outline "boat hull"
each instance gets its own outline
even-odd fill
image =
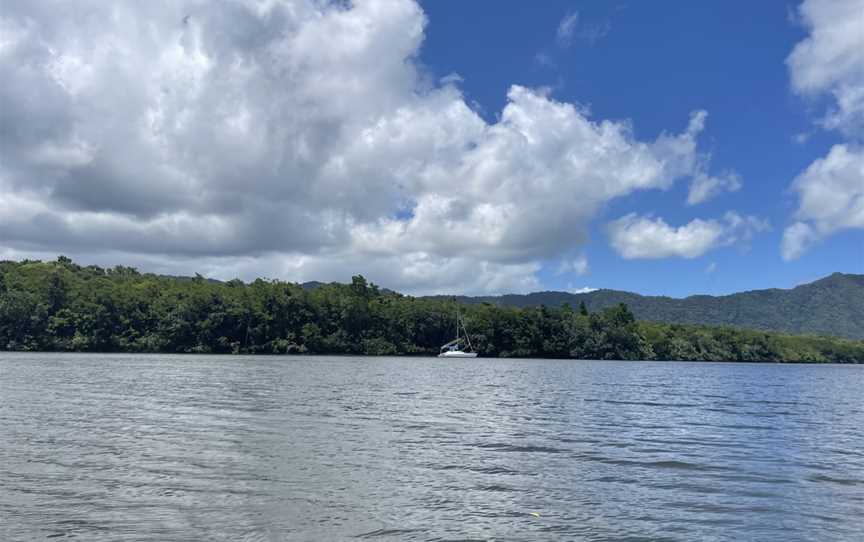
[[[477,352],[449,351],[441,353],[437,357],[444,358],[477,358]]]

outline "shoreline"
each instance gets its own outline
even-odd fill
[[[280,358],[351,358],[370,359],[375,358],[398,359],[417,359],[442,360],[435,355],[419,355],[409,354],[397,355],[346,354],[308,353],[299,354],[295,353],[286,354],[268,353],[226,353],[216,352],[212,353],[190,352],[155,352],[73,351],[54,351],[0,350],[0,356],[5,354],[22,355],[66,355],[85,356],[89,355],[104,356],[167,356],[196,357]],[[864,360],[847,362],[839,361],[775,361],[769,360],[753,361],[731,360],[681,359],[628,360],[620,359],[559,358],[545,357],[490,357],[478,356],[475,360],[518,361],[516,360],[535,361],[637,363],[690,363],[703,364],[707,363],[726,364],[765,365],[864,365]],[[472,361],[452,359],[462,364],[470,365]]]
[[[132,268],[105,269],[94,266],[83,267],[64,257],[55,262],[0,262],[0,349],[7,351],[285,355],[389,355],[417,357],[438,355],[440,347],[452,343],[456,321],[477,354],[491,358],[700,361],[811,363],[864,363],[864,341],[833,336],[800,334],[725,326],[687,324],[639,319],[625,302],[591,311],[586,304],[516,308],[482,304],[462,304],[453,299],[415,298],[380,288],[357,274],[350,284],[331,283],[308,289],[298,284],[276,281],[214,283],[199,277],[187,279],[143,274]]]

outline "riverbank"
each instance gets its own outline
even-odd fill
[[[0,262],[0,350],[19,351],[138,352],[161,353],[409,355],[437,355],[440,345],[452,340],[454,303],[443,299],[420,299],[384,290],[356,275],[350,284],[328,284],[309,289],[293,283],[265,280],[216,282],[199,277],[189,278],[143,274],[128,266],[105,269],[94,266],[83,267],[63,258],[55,262]],[[864,363],[864,341],[821,336],[797,335],[732,328],[637,321],[625,304],[590,313],[584,306],[513,308],[482,304],[460,308],[475,351],[486,358],[539,358],[564,359],[849,363]]]

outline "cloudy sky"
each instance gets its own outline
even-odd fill
[[[357,272],[384,286],[411,293],[497,293],[555,289],[613,288],[677,296],[796,285],[836,271],[864,273],[864,0],[808,0],[800,2],[694,2],[663,6],[645,2],[415,2],[411,0],[234,0],[68,1],[5,0],[0,18],[0,259],[71,257],[85,263],[134,265],[150,271],[226,278],[344,281]]]

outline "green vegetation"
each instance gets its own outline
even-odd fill
[[[105,269],[94,266],[82,267],[63,257],[54,262],[0,262],[0,349],[60,351],[231,353],[277,354],[292,353],[435,355],[440,345],[453,337],[453,302],[446,299],[420,299],[384,291],[357,275],[349,285],[331,284],[308,288],[287,282],[258,280],[248,284],[240,281],[216,282],[199,277],[181,278],[142,274],[128,266]],[[638,322],[624,303],[592,313],[583,303],[578,309],[537,307],[521,308],[476,304],[464,308],[464,316],[475,346],[482,356],[642,360],[647,359],[741,361],[864,362],[864,342],[825,337],[787,335],[729,328]]]
[[[698,295],[680,299],[666,297],[644,296],[628,292],[604,289],[582,294],[572,294],[564,292],[538,292],[525,295],[514,295],[475,297],[460,297],[458,301],[469,304],[490,303],[494,305],[524,308],[538,306],[559,307],[566,303],[576,306],[583,301],[590,310],[595,311],[625,303],[639,319],[672,323],[732,326],[753,329],[780,331],[790,333],[812,333],[859,339],[864,339],[864,275],[835,273],[822,279],[787,290],[779,289],[756,290],[723,296]]]

